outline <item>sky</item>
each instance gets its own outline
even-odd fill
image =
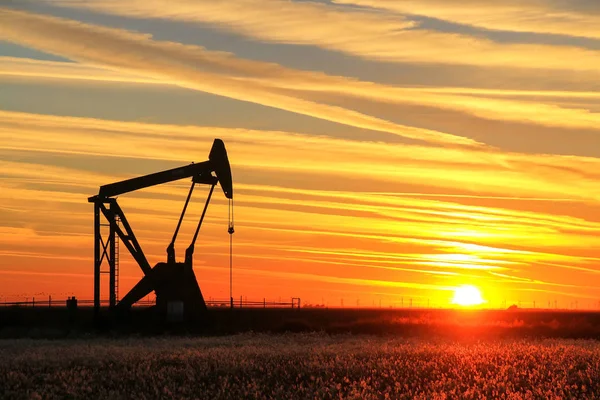
[[[594,0],[466,1],[426,0],[341,0],[319,1],[255,0],[204,1],[200,0],[1,0],[0,13],[0,301],[35,298],[93,297],[93,206],[86,201],[103,184],[206,160],[214,137],[224,140],[234,179],[233,294],[252,300],[301,298],[303,303],[336,306],[449,306],[455,288],[471,284],[480,289],[490,308],[517,304],[528,307],[600,308],[600,3]],[[190,183],[184,180],[118,197],[151,264],[163,261]],[[227,200],[219,190],[213,197],[196,246],[194,269],[206,299],[226,299],[229,295],[229,249]],[[203,187],[196,192],[175,248],[180,259],[189,243],[208,191]],[[120,259],[120,298],[142,277],[142,271],[122,247]],[[101,296],[109,297],[105,279]]]

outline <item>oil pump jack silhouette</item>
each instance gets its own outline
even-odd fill
[[[109,309],[125,311],[129,309],[137,302],[153,291],[156,295],[156,309],[164,316],[172,305],[178,305],[183,318],[188,321],[196,321],[202,318],[207,308],[193,269],[193,258],[195,243],[215,187],[218,182],[229,202],[229,222],[228,231],[231,236],[234,232],[233,219],[233,191],[231,170],[223,140],[215,139],[207,161],[197,163],[101,186],[98,194],[87,200],[94,205],[94,310],[96,318],[100,310],[100,279],[102,274],[109,273]],[[158,263],[151,267],[123,211],[117,202],[116,196],[189,177],[193,178],[191,186],[171,241],[167,248],[167,261]],[[184,262],[176,262],[174,245],[194,189],[197,184],[210,185],[210,190],[204,208],[191,243],[185,253]],[[144,273],[143,278],[118,302],[118,278],[119,242],[126,247]],[[108,264],[108,270],[101,269],[104,264]],[[101,215],[106,221],[102,224]]]

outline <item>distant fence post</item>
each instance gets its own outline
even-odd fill
[[[35,297],[32,297],[32,308],[36,307],[35,306]]]
[[[300,298],[298,298],[292,297],[291,305],[292,309],[295,308],[295,303],[297,303],[297,307],[299,310],[301,306],[301,302]]]
[[[263,298],[263,308],[266,308],[266,298]]]
[[[48,302],[48,306],[50,309],[51,305],[51,297],[49,294]]]
[[[242,296],[240,296],[240,308],[242,308]]]

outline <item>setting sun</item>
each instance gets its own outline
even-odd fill
[[[480,290],[474,286],[470,285],[463,285],[456,288],[452,302],[454,304],[462,306],[473,306],[480,305],[486,301],[482,298]]]

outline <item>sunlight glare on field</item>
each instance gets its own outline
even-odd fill
[[[478,306],[486,302],[482,297],[480,290],[476,287],[471,285],[463,285],[455,288],[454,296],[452,300],[452,304],[453,304],[465,307],[471,307]]]

